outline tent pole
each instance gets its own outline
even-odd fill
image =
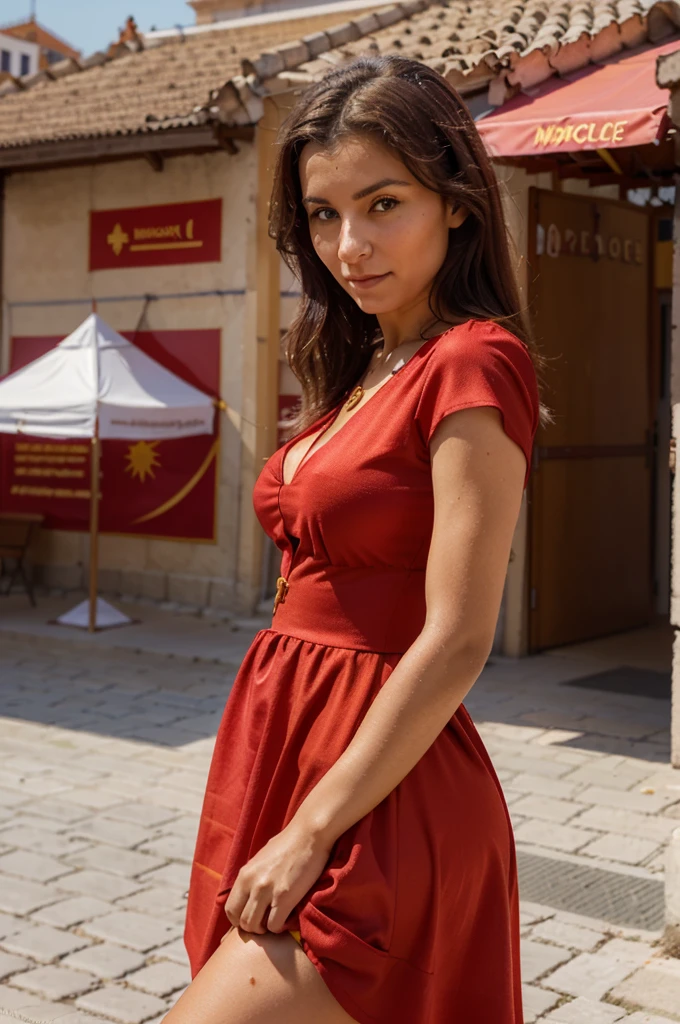
[[[95,434],[91,441],[91,477],[90,526],[89,588],[89,617],[88,629],[91,634],[96,631],[96,613],[98,582],[98,537],[99,515],[99,484],[100,462],[100,443],[97,424],[95,428]]]

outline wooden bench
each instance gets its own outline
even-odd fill
[[[43,521],[44,517],[38,514],[6,513],[0,512],[0,577],[6,575],[10,578],[3,594],[8,595],[17,580],[21,578],[32,605],[36,604],[34,596],[32,582],[26,570],[25,559],[29,545],[35,532]],[[14,562],[14,566],[11,570],[6,567],[5,562],[8,558]]]

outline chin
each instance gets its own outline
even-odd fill
[[[370,295],[357,297],[352,296],[357,305],[362,311],[368,315],[381,315],[393,313],[403,304],[395,298],[391,300]]]

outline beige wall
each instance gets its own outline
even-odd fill
[[[226,297],[162,299],[149,305],[142,326],[148,329],[221,328],[221,393],[231,410],[222,416],[217,535],[217,545],[115,537],[101,538],[102,588],[195,604],[211,604],[248,610],[258,596],[258,580],[242,579],[237,551],[244,535],[239,526],[239,483],[243,460],[241,411],[254,408],[244,392],[244,350],[250,330],[246,311],[254,302],[254,262],[248,237],[255,221],[255,150],[252,144],[239,143],[240,153],[183,156],[167,160],[160,174],[142,160],[10,175],[6,183],[4,300],[7,308],[2,366],[7,367],[9,335],[69,333],[90,311],[90,304],[20,307],[19,302],[98,298],[98,313],[117,330],[135,329],[143,310],[143,302],[125,296],[230,289],[242,290],[244,294]],[[89,210],[217,198],[223,199],[222,263],[88,272]],[[77,585],[87,558],[87,537],[78,533],[51,531],[44,533],[35,560],[51,566],[45,577],[55,585]],[[244,432],[244,445],[252,444],[252,436]],[[119,301],[105,302],[108,296],[124,297]]]

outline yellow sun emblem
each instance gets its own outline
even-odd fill
[[[156,450],[159,441],[152,442],[139,441],[129,447],[127,455],[128,465],[124,468],[134,477],[138,477],[140,481],[144,482],[147,476],[155,477],[154,469],[161,465]]]

